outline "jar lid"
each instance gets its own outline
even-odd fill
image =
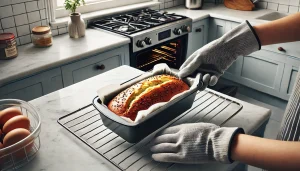
[[[5,42],[5,41],[14,39],[15,37],[13,33],[1,33],[0,36],[0,42]]]
[[[50,32],[50,27],[48,26],[37,26],[32,29],[32,34],[39,35],[41,35],[46,34]]]

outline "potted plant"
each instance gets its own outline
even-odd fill
[[[85,4],[85,1],[83,0],[65,0],[65,4],[64,2],[65,8],[66,10],[70,10],[71,11],[70,18],[68,25],[68,29],[70,37],[73,38],[79,38],[85,36],[85,30],[86,28],[84,20],[81,18],[81,14],[78,12],[76,12],[77,7]]]

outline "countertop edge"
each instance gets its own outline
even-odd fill
[[[16,82],[20,80],[25,79],[34,75],[36,75],[61,66],[66,65],[72,62],[79,61],[77,60],[82,60],[89,57],[90,56],[95,55],[121,47],[126,45],[130,43],[130,39],[129,38],[127,39],[119,42],[113,45],[111,45],[108,47],[101,47],[101,48],[90,51],[86,51],[80,54],[74,55],[76,56],[71,56],[67,58],[51,63],[38,67],[28,71],[22,72],[23,73],[13,75],[9,77],[7,77],[1,80],[0,85],[0,87],[4,86],[11,83]]]

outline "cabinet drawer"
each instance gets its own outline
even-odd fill
[[[285,43],[270,45],[266,46],[262,46],[262,50],[263,49],[271,51],[282,54],[287,55],[294,56],[300,58],[300,41],[296,42]],[[279,48],[282,48],[283,50],[284,51],[280,51]]]
[[[105,72],[122,65],[122,58],[124,57],[124,53],[123,48],[118,48],[118,49],[111,51],[106,52],[89,58],[82,60],[66,65],[62,67],[62,72],[64,84],[65,87],[84,80],[97,75]]]
[[[72,75],[73,79],[73,83],[76,83],[86,79],[97,75],[105,72],[112,69],[117,67],[121,65],[121,61],[119,56],[116,56],[112,57],[103,61],[93,64],[80,68],[73,70]]]
[[[10,98],[19,99],[27,101],[37,98],[52,92],[60,89],[64,87],[63,86],[61,72],[60,68],[56,68],[27,78],[8,84],[4,85],[5,86],[0,87],[0,97],[1,99]]]

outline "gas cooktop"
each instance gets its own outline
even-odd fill
[[[125,35],[129,35],[148,29],[165,24],[183,19],[187,18],[187,17],[179,15],[173,14],[169,14],[166,12],[162,12],[154,10],[149,9],[146,9],[142,10],[126,14],[116,16],[103,19],[92,22],[91,25],[93,27],[99,28],[107,30]]]

